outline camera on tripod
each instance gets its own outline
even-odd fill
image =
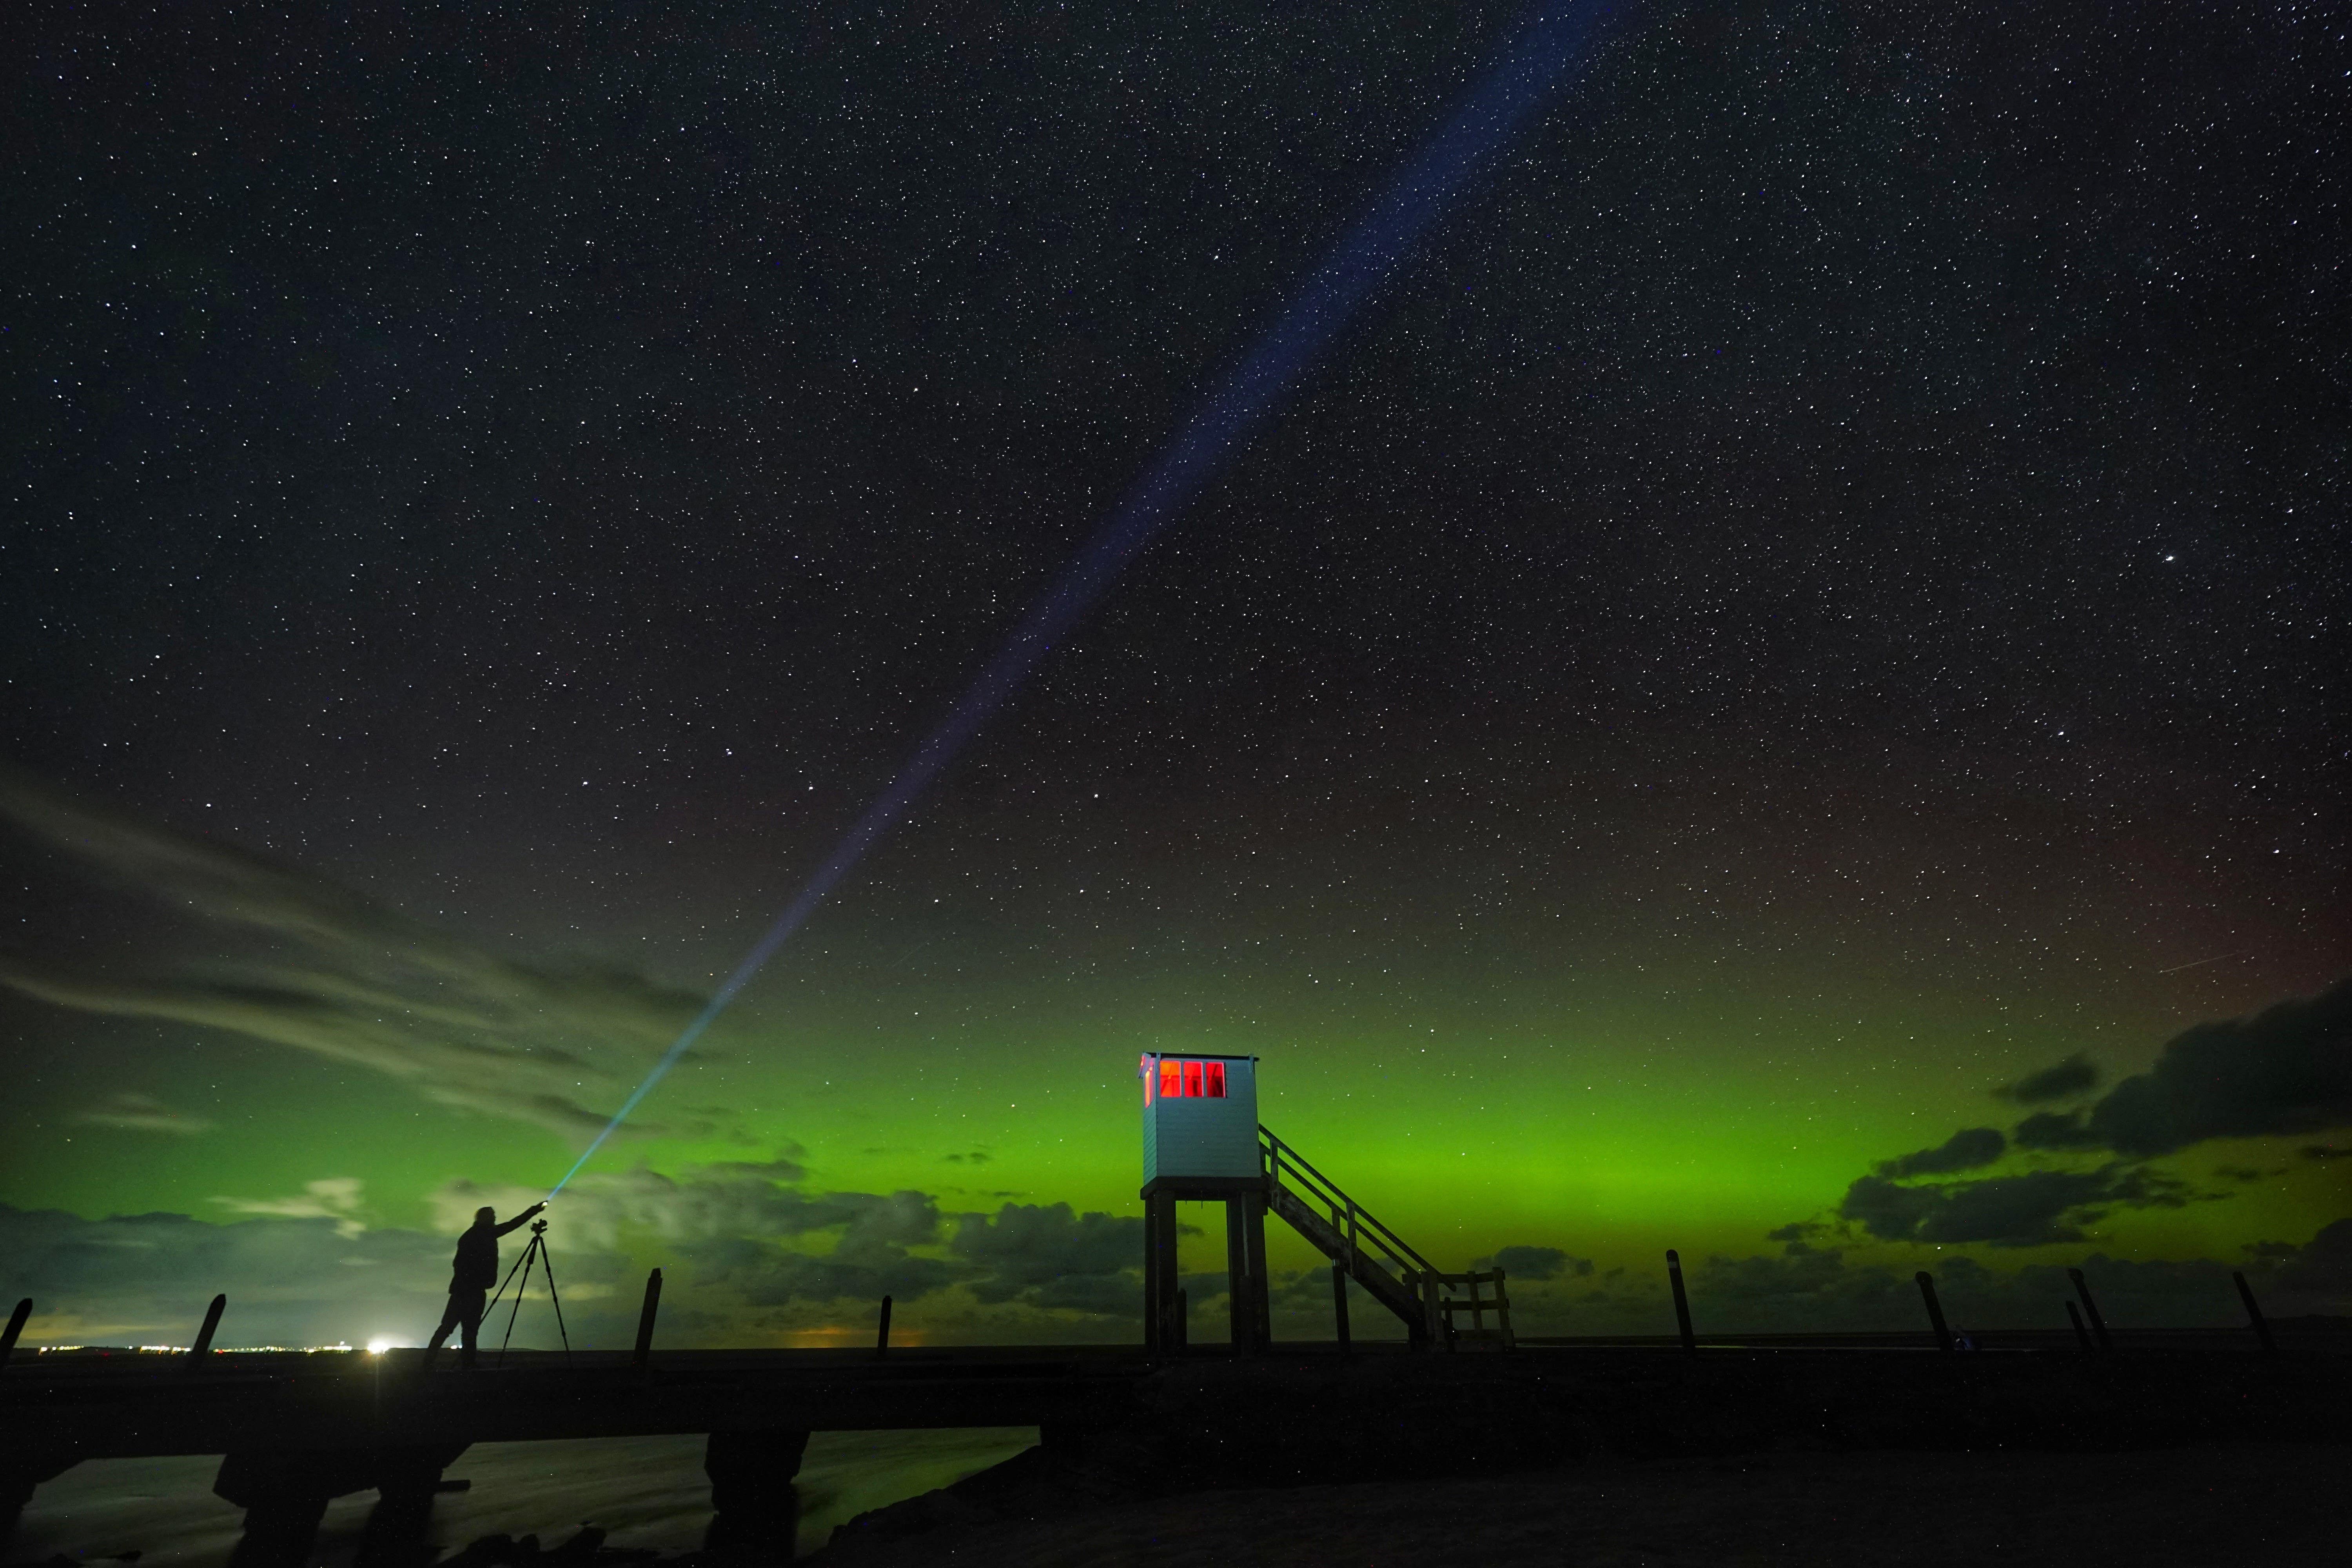
[[[516,1292],[509,1310],[509,1319],[499,1350],[499,1360],[501,1364],[512,1335],[533,1268],[542,1268],[567,1362],[571,1352],[549,1249],[544,1238],[550,1222],[542,1218],[531,1222],[530,1243],[490,1300],[485,1318],[511,1285]]]

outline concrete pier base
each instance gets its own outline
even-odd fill
[[[327,1504],[335,1498],[373,1489],[383,1494],[369,1524],[370,1560],[393,1563],[423,1552],[433,1496],[443,1470],[467,1447],[467,1444],[341,1449],[243,1449],[225,1456],[213,1489],[217,1496],[245,1510],[244,1531],[229,1560],[229,1568],[299,1568],[310,1553]]]
[[[714,1516],[706,1537],[707,1550],[756,1553],[765,1562],[791,1561],[798,1525],[798,1494],[794,1482],[812,1434],[804,1429],[713,1431],[707,1441],[704,1469],[710,1481]]]

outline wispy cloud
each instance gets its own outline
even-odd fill
[[[176,1110],[159,1100],[142,1094],[125,1092],[113,1095],[74,1118],[79,1123],[118,1130],[189,1136],[213,1131],[217,1125],[214,1121]]]
[[[2074,1098],[2095,1087],[2099,1080],[2099,1070],[2084,1053],[2076,1052],[2059,1063],[1995,1090],[1995,1096],[2022,1105],[2033,1105]]]
[[[306,1184],[304,1194],[290,1197],[256,1200],[223,1197],[213,1200],[234,1212],[250,1215],[270,1215],[291,1218],[322,1218],[333,1221],[337,1236],[350,1240],[366,1232],[368,1226],[359,1216],[362,1205],[362,1182],[358,1178],[341,1177],[317,1180]]]
[[[326,1343],[388,1331],[420,1336],[431,1325],[448,1276],[449,1241],[392,1226],[349,1236],[332,1218],[266,1215],[219,1225],[177,1214],[153,1213],[92,1219],[54,1211],[24,1211],[0,1205],[0,1296],[34,1300],[33,1341],[185,1343],[201,1320],[206,1300],[217,1290],[231,1297],[219,1343],[226,1345]]]
[[[145,973],[96,972],[25,957],[0,957],[0,983],[59,1007],[221,1028],[383,1074],[440,1103],[534,1123],[578,1139],[604,1127],[605,1111],[698,1006],[698,996],[610,965],[525,963],[499,956],[323,879],[245,852],[79,801],[14,770],[0,770],[0,819],[73,856],[107,879],[200,921],[208,934],[206,957]]]

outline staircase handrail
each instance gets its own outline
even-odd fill
[[[1300,1179],[1298,1184],[1307,1194],[1331,1210],[1334,1225],[1352,1252],[1360,1247],[1360,1238],[1369,1238],[1399,1275],[1415,1272],[1425,1275],[1437,1273],[1433,1266],[1399,1236],[1360,1206],[1335,1183],[1317,1170],[1294,1149],[1261,1123],[1259,1130],[1264,1170],[1270,1179],[1277,1180],[1286,1169]]]

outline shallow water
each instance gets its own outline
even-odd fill
[[[536,1533],[551,1546],[588,1522],[607,1530],[609,1545],[677,1552],[700,1546],[710,1515],[700,1436],[478,1444],[446,1469],[446,1479],[470,1479],[471,1489],[436,1499],[431,1539],[451,1551],[481,1535]],[[217,1456],[88,1461],[38,1489],[5,1552],[10,1563],[38,1562],[58,1554],[92,1563],[138,1553],[139,1568],[220,1568],[236,1540],[242,1513],[209,1490],[219,1464]],[[937,1488],[1009,1458],[1036,1442],[1034,1427],[816,1433],[797,1479],[802,1508],[798,1549],[806,1553],[822,1546],[835,1526],[860,1512]],[[348,1568],[375,1496],[364,1491],[330,1505],[311,1562],[325,1568]]]

